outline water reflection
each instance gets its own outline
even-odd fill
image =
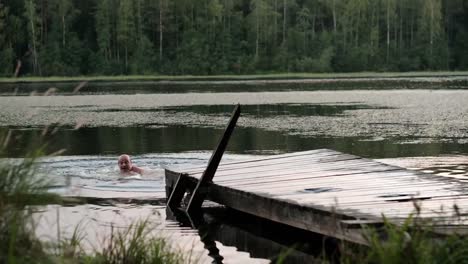
[[[223,129],[204,127],[170,126],[145,128],[147,127],[100,127],[73,129],[60,129],[54,134],[50,136],[47,151],[50,153],[60,149],[66,149],[65,155],[95,155],[128,153],[133,154],[196,151],[211,151],[216,145]],[[268,154],[299,151],[322,148],[328,148],[365,157],[376,158],[406,157],[413,156],[435,156],[443,154],[468,154],[468,144],[453,143],[441,140],[427,143],[417,142],[418,138],[398,137],[373,141],[363,137],[310,137],[254,128],[237,127],[228,146],[228,152],[235,153]],[[29,146],[36,142],[43,132],[43,129],[35,128],[10,128],[13,134],[11,141],[7,148],[7,155],[13,157],[23,157]],[[0,133],[5,133],[9,128],[0,128]]]
[[[180,250],[195,263],[271,263],[283,257],[283,263],[322,263],[320,257],[324,252],[332,260],[338,257],[336,244],[335,240],[325,240],[320,236],[272,222],[263,220],[225,208],[215,208],[207,209],[203,216],[204,223],[194,230],[189,223],[167,219],[164,207],[152,204],[139,204],[91,200],[88,204],[64,206],[49,205],[43,208],[38,208],[34,216],[37,224],[36,233],[42,241],[55,242],[59,239],[70,239],[77,226],[81,236],[86,238],[81,241],[82,248],[87,251],[101,250],[111,232],[127,230],[131,224],[135,224],[139,220],[147,220],[151,229],[151,235],[165,238],[176,250]]]
[[[203,214],[199,214],[188,216],[182,212],[172,212],[167,209],[167,217],[171,220],[176,220],[184,225],[198,230],[201,241],[205,246],[208,251],[208,255],[213,258],[213,263],[223,263],[224,258],[229,262],[236,259],[237,254],[229,256],[224,255],[223,248],[231,246],[236,247],[238,251],[242,251],[249,252],[251,258],[267,259],[273,263],[281,259],[285,263],[320,263],[321,257],[326,257],[331,263],[338,258],[337,248],[337,241],[333,239],[325,237],[271,221],[257,218],[257,217],[227,208],[221,207],[209,207],[204,210]]]
[[[16,83],[1,83],[0,95],[28,95],[32,93],[40,94],[45,92],[51,88],[55,88],[55,93],[72,95],[77,86],[84,86],[79,90],[80,94],[137,94],[160,93],[179,93],[198,92],[202,93],[207,92],[211,93],[224,92],[293,91],[332,90],[373,89],[458,89],[468,87],[468,81],[466,77],[402,77],[400,78],[356,78],[312,79],[297,79],[291,78],[283,80],[270,80],[266,79],[262,80],[203,80],[203,79],[179,81],[175,80],[157,81],[90,81],[84,84],[80,81],[54,82]]]
[[[252,257],[268,259],[275,263],[278,259],[283,258],[283,263],[322,263],[320,258],[323,254],[332,262],[339,257],[337,250],[337,241],[325,237],[271,221],[258,218],[232,209],[214,208],[206,210],[205,217],[211,219],[209,224],[213,238],[226,246],[235,246],[238,250],[250,252]]]

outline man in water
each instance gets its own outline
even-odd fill
[[[130,155],[124,154],[120,156],[119,155],[118,164],[121,174],[124,174],[129,175],[137,173],[141,175],[143,174],[143,170],[142,169],[138,167],[133,165],[129,156]]]

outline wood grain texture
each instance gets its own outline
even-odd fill
[[[327,149],[319,149],[310,151],[291,153],[220,164],[209,190],[208,199],[244,212],[307,230],[359,243],[366,243],[362,236],[364,230],[357,228],[363,225],[380,226],[384,216],[395,223],[402,223],[410,214],[420,219],[431,221],[437,226],[436,231],[442,234],[449,234],[455,232],[468,233],[468,211],[468,185],[461,180],[414,171]],[[204,171],[198,166],[175,173],[168,171],[166,178],[169,183],[179,173],[186,173],[186,177],[195,183]]]

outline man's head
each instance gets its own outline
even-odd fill
[[[129,156],[130,155],[124,154],[120,156],[118,160],[118,165],[120,169],[121,172],[128,172],[130,171],[132,167],[132,163]]]

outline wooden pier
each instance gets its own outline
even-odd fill
[[[313,232],[361,244],[366,244],[363,226],[378,226],[383,224],[383,216],[393,223],[400,224],[411,214],[423,225],[427,219],[435,233],[448,234],[455,232],[465,234],[468,226],[467,216],[468,194],[466,183],[460,180],[427,174],[381,163],[371,160],[326,149],[308,151],[270,156],[235,162],[220,163],[213,178],[200,190],[207,199],[243,212]],[[183,189],[190,197],[207,168],[193,167],[178,171],[166,170],[166,192],[168,199],[177,182],[184,181]]]

